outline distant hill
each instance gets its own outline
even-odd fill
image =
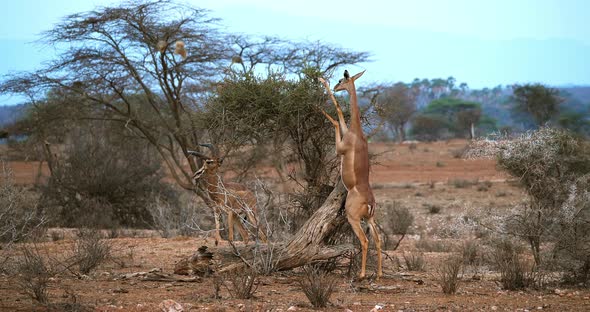
[[[559,87],[558,89],[562,90],[568,93],[571,97],[586,103],[590,103],[590,86],[574,86],[572,87]]]
[[[20,118],[24,113],[25,107],[24,103],[20,105],[2,106],[0,106],[0,128],[1,128],[9,124],[13,123]]]
[[[565,102],[561,106],[569,110],[574,111],[585,114],[590,114],[590,86],[575,86],[577,87],[559,88],[561,92],[561,96],[565,98]]]

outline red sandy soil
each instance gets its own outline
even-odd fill
[[[438,142],[410,144],[370,143],[370,153],[377,155],[376,162],[372,165],[371,180],[372,184],[426,183],[435,182],[447,182],[454,179],[499,181],[506,178],[505,174],[499,172],[496,168],[495,160],[489,159],[463,159],[453,154],[458,153],[466,146],[467,142],[463,140],[451,140]],[[16,183],[25,185],[33,183],[39,179],[46,177],[49,173],[46,163],[43,163],[40,170],[38,161],[11,161],[7,163],[13,171]],[[272,174],[272,170],[260,169],[267,174]]]
[[[506,178],[505,174],[497,170],[494,160],[466,160],[453,156],[465,146],[465,141],[455,140],[448,142],[419,143],[415,146],[377,143],[370,145],[371,152],[378,155],[377,164],[373,165],[371,177],[381,212],[386,215],[387,201],[396,201],[408,207],[415,217],[412,233],[395,252],[387,252],[391,256],[384,261],[385,277],[372,285],[367,282],[355,283],[340,270],[335,270],[336,289],[325,311],[369,311],[379,304],[384,311],[590,311],[590,291],[583,288],[564,288],[555,285],[542,290],[504,291],[498,281],[498,274],[486,266],[465,269],[456,294],[444,295],[438,282],[437,269],[441,260],[457,249],[440,252],[425,252],[426,272],[410,272],[398,265],[405,253],[417,251],[416,242],[425,238],[460,246],[469,237],[447,238],[442,233],[454,219],[460,218],[466,207],[508,209],[523,198],[523,192]],[[200,246],[207,245],[214,249],[213,240],[196,237],[159,238],[155,232],[142,231],[133,235],[129,231],[119,237],[107,239],[113,246],[113,258],[88,275],[78,278],[71,274],[63,273],[52,279],[49,285],[50,303],[76,302],[95,311],[160,311],[159,304],[167,298],[182,304],[184,311],[285,311],[291,307],[297,311],[314,311],[297,282],[302,276],[301,269],[260,277],[255,297],[248,300],[232,299],[227,289],[221,288],[221,299],[214,299],[214,277],[203,277],[199,283],[142,281],[137,278],[120,279],[121,274],[159,269],[165,273],[172,273],[175,262],[191,254]],[[0,311],[46,311],[45,307],[35,304],[17,285],[18,278],[9,274],[0,274]],[[52,228],[47,236],[53,238],[37,245],[42,254],[57,259],[65,259],[72,251],[75,237],[72,230]],[[31,162],[9,162],[19,184],[34,183],[38,170],[38,164]],[[439,205],[442,212],[433,215],[424,207]],[[65,306],[54,307],[54,311],[65,311]],[[465,187],[455,181],[470,181]],[[479,187],[485,183],[487,188]]]
[[[298,282],[302,273],[297,270],[260,277],[259,285],[254,298],[248,300],[232,299],[225,288],[221,289],[221,299],[214,299],[214,277],[206,277],[197,283],[175,282],[156,282],[142,281],[138,278],[120,279],[121,274],[161,268],[163,272],[172,273],[174,262],[190,254],[199,246],[206,244],[212,247],[212,242],[197,238],[178,237],[173,239],[153,238],[118,238],[110,240],[114,248],[113,254],[117,262],[109,262],[90,274],[79,279],[68,275],[57,276],[50,281],[50,302],[72,302],[71,294],[75,294],[77,302],[90,307],[95,311],[159,311],[158,306],[163,300],[170,299],[180,303],[186,311],[239,311],[242,304],[245,311],[285,311],[293,305],[297,311],[313,311],[311,306],[300,289]],[[341,271],[336,271],[336,290],[331,298],[331,304],[324,311],[369,311],[376,305],[384,306],[382,311],[536,311],[590,311],[590,291],[578,289],[566,289],[557,293],[553,288],[547,290],[505,291],[500,288],[493,275],[473,278],[471,274],[465,274],[460,282],[457,293],[453,295],[443,294],[434,274],[435,268],[430,268],[425,272],[409,272],[398,270],[386,259],[385,264],[385,277],[371,286],[367,283],[352,283]],[[0,311],[45,311],[40,307],[33,305],[28,297],[16,287],[13,279],[7,276],[0,276]],[[72,248],[73,240],[66,239],[37,246],[57,258],[65,256]],[[436,259],[439,253],[426,253],[427,259]]]

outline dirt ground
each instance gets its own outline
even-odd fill
[[[371,311],[377,305],[388,311],[590,311],[590,291],[582,288],[563,288],[554,286],[541,290],[504,291],[498,281],[498,275],[485,265],[464,268],[456,295],[445,295],[441,290],[436,272],[441,260],[454,252],[467,240],[478,240],[471,234],[453,233],[453,226],[470,209],[508,209],[524,197],[522,191],[501,172],[496,169],[494,160],[467,160],[455,157],[465,145],[465,141],[456,140],[448,142],[420,143],[415,145],[371,144],[371,152],[377,155],[377,164],[372,167],[371,180],[383,219],[387,214],[387,210],[393,202],[407,207],[416,218],[410,233],[396,251],[389,251],[384,263],[384,278],[379,281],[352,282],[341,270],[335,270],[336,287],[326,311]],[[128,231],[108,240],[113,247],[112,259],[87,275],[78,277],[63,273],[51,279],[49,289],[51,303],[63,303],[54,307],[54,311],[67,311],[66,303],[76,302],[94,311],[160,311],[159,305],[168,298],[180,303],[185,311],[307,311],[314,310],[298,284],[303,272],[296,270],[260,277],[254,298],[246,300],[232,299],[227,289],[222,287],[220,300],[215,298],[215,277],[204,277],[194,282],[167,282],[145,281],[138,277],[122,278],[127,273],[155,271],[170,274],[176,262],[193,253],[202,244],[214,248],[213,240],[197,237],[160,238],[154,231]],[[18,288],[14,276],[0,275],[0,311],[43,311],[47,308],[35,305],[27,295]],[[37,245],[40,253],[58,259],[65,259],[73,249],[75,234],[73,229],[51,229],[46,236],[53,238]],[[31,184],[38,175],[38,163],[9,162],[20,184]],[[408,271],[402,263],[403,255],[419,253],[425,257],[426,270],[422,272]]]

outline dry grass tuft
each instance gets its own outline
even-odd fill
[[[456,292],[459,280],[459,274],[461,270],[462,266],[463,259],[459,257],[455,256],[451,256],[442,263],[437,270],[438,280],[442,289],[445,294],[453,294]]]
[[[303,277],[299,282],[302,290],[312,305],[317,308],[322,308],[326,307],[335,288],[336,279],[332,277],[324,270],[323,270],[318,266],[313,266],[309,265],[304,268],[305,273]]]

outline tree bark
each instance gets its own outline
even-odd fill
[[[399,126],[398,129],[399,143],[403,143],[406,139],[406,135],[405,133],[404,126],[403,124]]]
[[[316,261],[329,259],[339,256],[352,249],[352,245],[348,246],[327,246],[330,240],[341,226],[345,225],[347,221],[344,214],[343,203],[347,192],[340,178],[333,191],[322,205],[306,222],[289,242],[283,250],[281,258],[278,262],[277,269],[282,270],[286,270],[301,266]]]
[[[309,263],[326,260],[340,256],[354,249],[353,244],[331,245],[330,242],[338,233],[338,229],[347,224],[344,211],[344,200],[347,192],[340,178],[333,191],[322,205],[306,222],[285,246],[275,245],[274,254],[279,255],[275,270],[289,270]],[[226,262],[218,272],[225,272],[243,268],[246,263],[235,263],[240,260],[235,255],[235,251],[226,248],[218,248],[212,251],[218,254],[225,258]],[[240,255],[249,263],[253,263],[257,259],[252,259],[252,251],[247,248],[240,248]],[[264,249],[266,244],[261,244],[258,248]]]

